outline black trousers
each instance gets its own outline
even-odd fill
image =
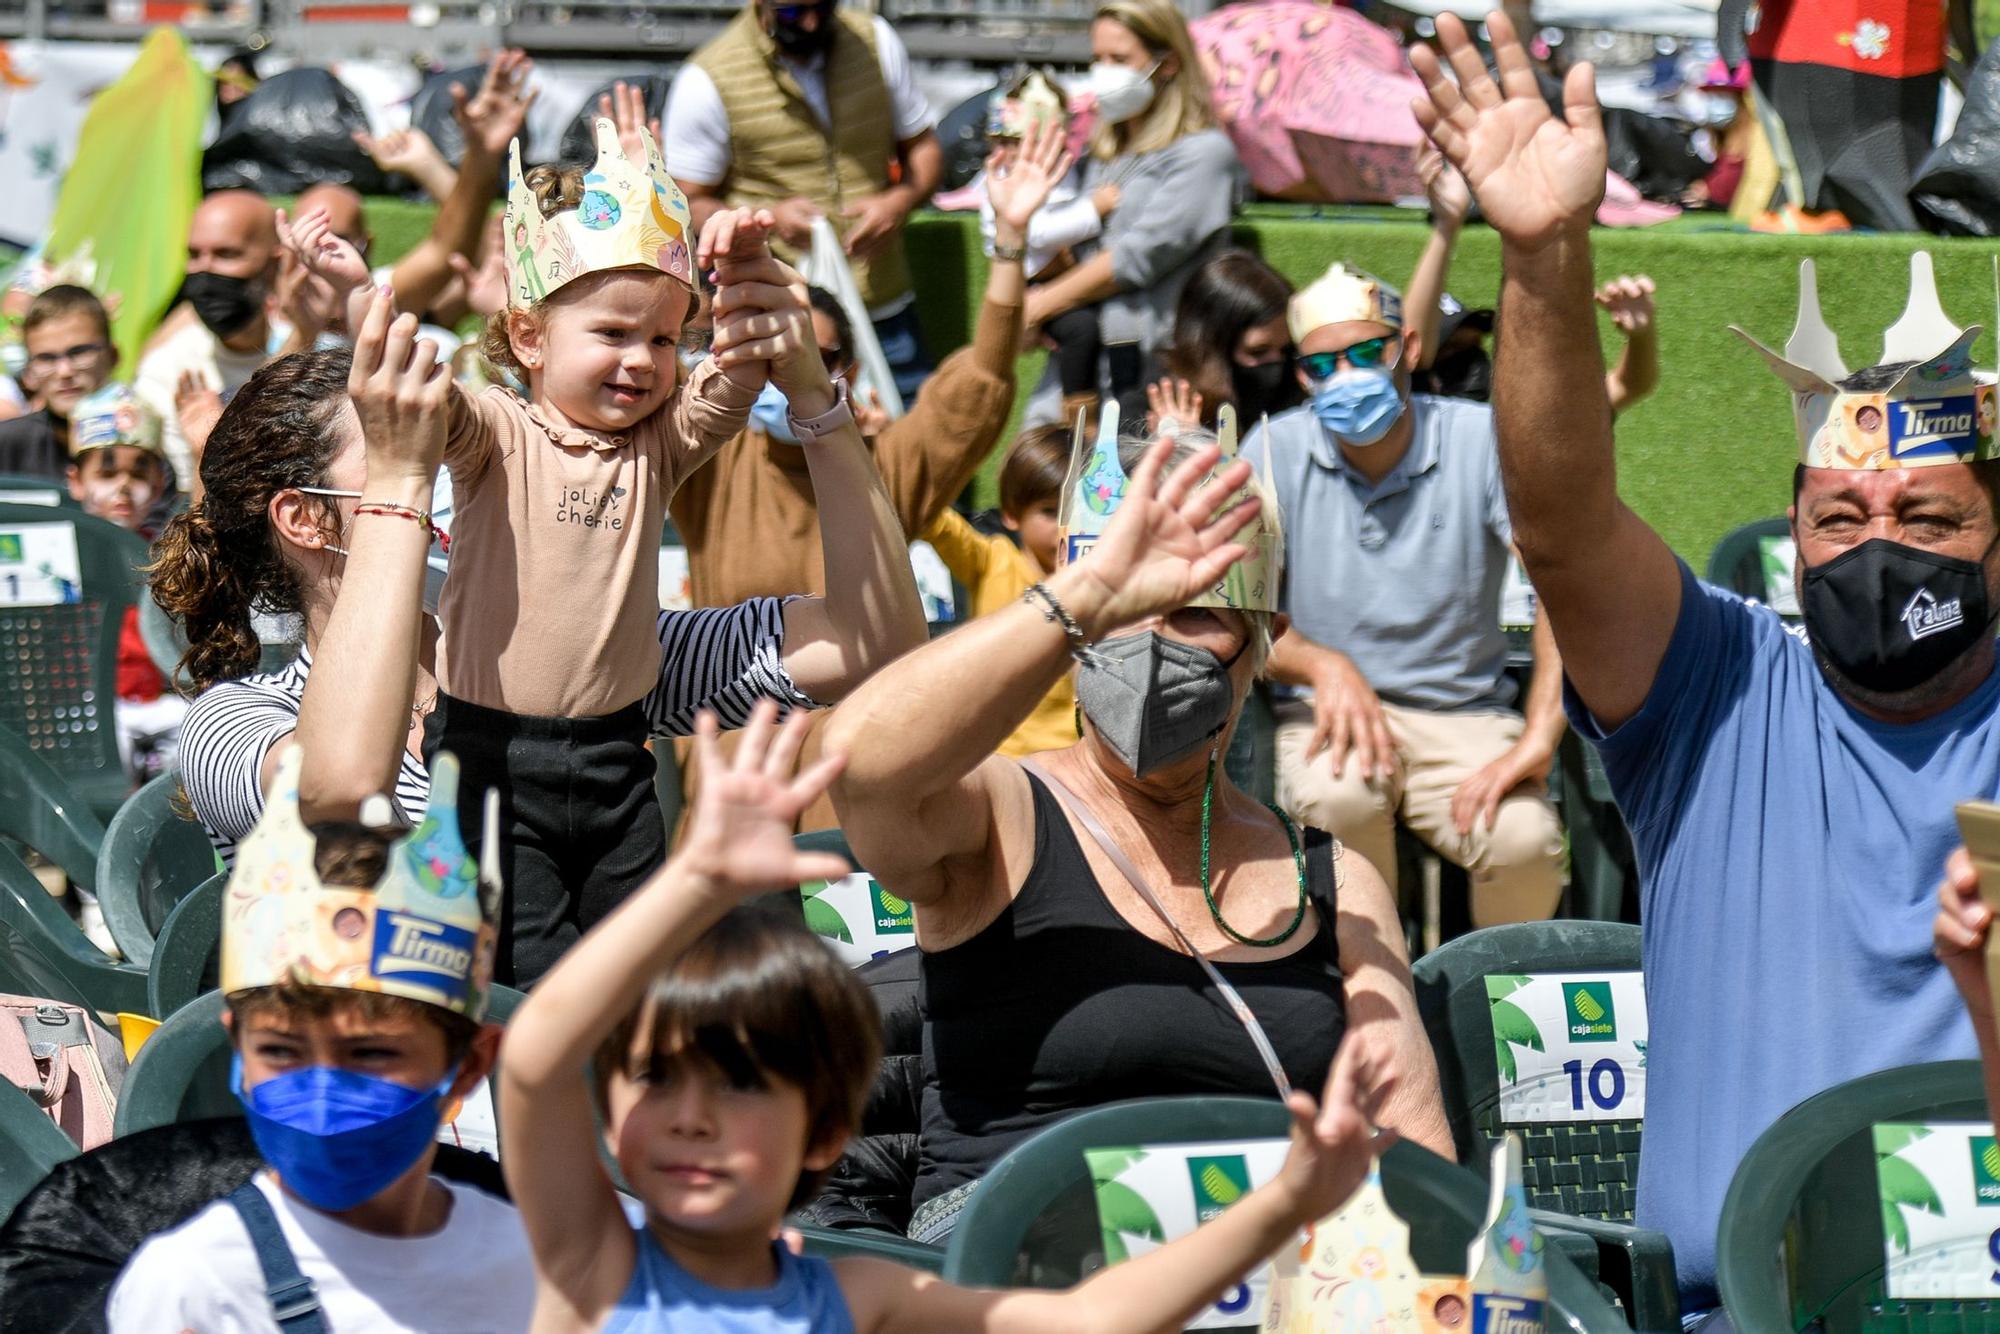
[[[605,917],[666,859],[666,833],[654,786],[655,760],[645,746],[648,725],[638,702],[612,715],[578,719],[529,717],[478,706],[441,694],[425,725],[424,755],[431,764],[440,750],[449,750],[461,763],[459,813],[466,843],[477,856],[483,834],[485,792],[491,787],[500,790],[500,850],[504,895],[495,981],[523,989],[538,979],[583,932]]]

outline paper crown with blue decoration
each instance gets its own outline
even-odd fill
[[[634,163],[623,149],[612,121],[598,117],[593,124],[598,157],[583,179],[583,195],[578,207],[546,217],[524,178],[519,139],[511,145],[503,242],[510,307],[526,310],[577,278],[594,273],[624,268],[656,269],[694,291],[692,216],[688,200],[669,174],[651,132],[643,129],[644,161]]]
[[[1882,470],[1971,462],[2000,457],[2000,408],[1996,407],[1996,375],[1973,370],[1971,350],[1981,327],[1960,328],[1941,310],[1930,254],[1912,253],[1909,296],[1902,316],[1886,331],[1879,363],[1850,373],[1840,356],[1836,337],[1821,315],[1813,261],[1801,261],[1798,315],[1782,356],[1734,325],[1730,329],[1754,347],[1791,390],[1802,464],[1809,467],[1848,470]],[[2000,300],[2000,264],[1996,264],[1996,300]]]
[[[495,958],[500,901],[497,792],[487,792],[484,846],[476,863],[462,840],[457,813],[458,763],[445,752],[432,764],[430,798],[421,821],[389,847],[386,870],[373,888],[325,886],[316,871],[316,841],[301,817],[297,798],[302,752],[294,745],[285,750],[263,816],[239,848],[222,902],[221,987],[225,995],[285,983],[386,994],[424,1002],[479,1022],[486,1012]]]
[[[1072,461],[1061,498],[1059,554],[1065,564],[1079,559],[1103,536],[1126,493],[1128,479],[1120,454],[1118,405],[1108,401],[1102,409],[1096,441],[1088,441],[1081,412],[1075,426]],[[1264,612],[1278,611],[1284,552],[1283,533],[1266,455],[1264,477],[1252,477],[1234,501],[1256,494],[1263,501],[1258,517],[1232,540],[1249,547],[1249,554],[1230,569],[1214,588],[1190,600],[1187,605]],[[1235,408],[1224,404],[1218,415],[1217,438],[1222,451],[1216,472],[1233,462],[1239,451]],[[1164,434],[1172,419],[1161,425]]]
[[[85,396],[70,413],[70,453],[73,459],[90,450],[121,445],[135,447],[162,457],[162,427],[158,415],[126,384],[111,381]]]

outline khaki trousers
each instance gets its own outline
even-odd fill
[[[1507,751],[1521,736],[1525,720],[1513,713],[1440,713],[1382,704],[1398,763],[1397,772],[1380,784],[1364,780],[1351,760],[1344,777],[1336,775],[1330,751],[1305,759],[1314,728],[1312,702],[1296,698],[1276,704],[1277,800],[1296,821],[1330,831],[1374,864],[1394,891],[1397,877],[1394,831],[1397,816],[1432,849],[1470,873],[1472,917],[1477,926],[1547,918],[1555,912],[1561,891],[1562,840],[1559,821],[1545,791],[1518,790],[1501,801],[1493,828],[1476,819],[1471,833],[1460,835],[1450,813],[1453,795],[1465,779]]]

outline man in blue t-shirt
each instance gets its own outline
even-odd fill
[[[1489,21],[1503,94],[1455,18],[1438,22],[1455,83],[1424,47],[1411,53],[1430,92],[1418,113],[1442,151],[1463,170],[1503,245],[1503,338],[1495,374],[1498,442],[1517,543],[1564,654],[1571,720],[1598,744],[1639,853],[1651,1046],[1637,1220],[1671,1236],[1688,1313],[1716,1306],[1715,1238],[1721,1202],[1746,1148],[1786,1110],[1811,1094],[1877,1069],[1975,1053],[1972,1031],[1950,978],[1931,953],[1932,892],[1955,841],[1953,803],[2000,788],[2000,677],[1995,677],[1994,609],[2000,602],[1993,388],[1970,373],[1970,341],[1939,309],[1927,256],[1915,257],[1910,307],[1887,335],[1880,365],[1848,374],[1808,287],[1784,357],[1758,348],[1792,390],[1802,448],[1790,512],[1807,642],[1787,634],[1774,613],[1704,586],[1619,496],[1591,294],[1590,223],[1605,182],[1605,141],[1588,65],[1570,71],[1560,120],[1541,101],[1525,52],[1502,16]]]

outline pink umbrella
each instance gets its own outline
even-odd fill
[[[1211,84],[1216,111],[1238,147],[1259,191],[1277,197],[1338,202],[1380,202],[1422,192],[1413,164],[1423,137],[1408,106],[1422,90],[1393,34],[1347,9],[1329,7],[1311,0],[1252,0],[1218,9],[1189,25]]]

